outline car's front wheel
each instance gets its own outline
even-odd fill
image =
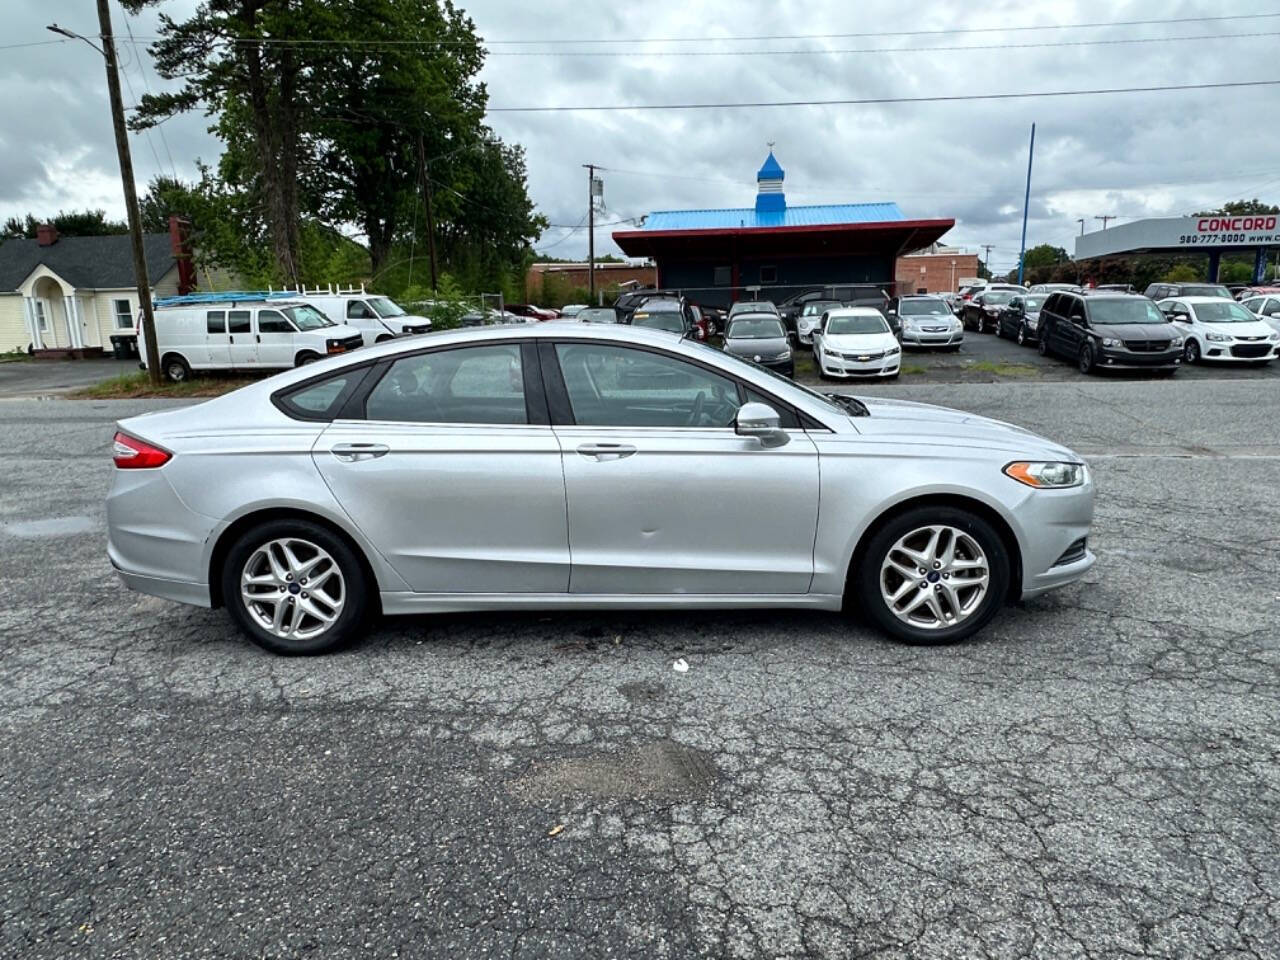
[[[1045,357],[1049,357],[1049,347],[1047,337],[1042,330],[1037,341],[1037,349],[1040,356]]]
[[[368,585],[357,556],[343,539],[319,524],[303,520],[280,520],[264,523],[243,533],[229,550],[222,571],[222,597],[232,617],[253,642],[275,653],[286,655],[318,654],[330,651],[351,640],[359,630],[366,614]]]
[[[1186,363],[1191,364],[1199,362],[1200,358],[1200,348],[1198,342],[1193,339],[1188,339],[1184,347],[1184,358]]]
[[[1096,365],[1094,349],[1091,344],[1086,343],[1082,347],[1078,356],[1078,368],[1080,372],[1087,375],[1093,373]]]
[[[1016,343],[1020,346],[1025,346],[1028,338],[1028,331],[1025,323],[1020,323],[1016,333]]]
[[[874,624],[894,638],[910,644],[926,645],[956,642],[974,634],[993,618],[1003,604],[1009,588],[1010,566],[1009,554],[997,532],[982,517],[958,507],[926,506],[910,509],[881,526],[869,540],[853,579],[856,602]]]
[[[170,382],[181,383],[190,379],[191,373],[190,367],[183,357],[173,354],[165,357],[162,366],[165,376]]]

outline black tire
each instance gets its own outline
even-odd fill
[[[976,633],[997,614],[1007,598],[1010,579],[1010,560],[1004,542],[988,522],[979,516],[964,509],[946,506],[923,506],[906,510],[881,524],[866,544],[858,569],[852,572],[849,583],[851,598],[872,624],[896,640],[913,645],[940,645],[958,642]],[[950,627],[927,629],[907,623],[892,612],[881,594],[880,583],[881,570],[890,550],[898,540],[916,529],[935,524],[944,524],[963,531],[975,540],[987,556],[989,579],[987,591],[976,609],[960,622]]]
[[[980,312],[977,316],[975,322],[975,332],[981,334],[985,332],[984,326],[985,324],[985,320],[984,315]]]
[[[301,367],[317,361],[321,359],[320,355],[311,351],[302,351],[297,356],[295,362],[295,367]]]
[[[285,519],[265,522],[244,532],[230,548],[220,572],[223,601],[233,620],[253,643],[273,653],[290,656],[322,654],[340,648],[360,634],[368,608],[368,594],[371,589],[358,558],[347,542],[322,525],[306,520]],[[328,629],[316,636],[303,640],[281,639],[260,626],[248,610],[240,589],[240,576],[251,556],[264,544],[280,538],[296,538],[316,545],[328,553],[338,567],[344,583],[342,591],[343,606],[337,618]]]
[[[1193,339],[1187,339],[1184,348],[1184,361],[1189,364],[1194,364],[1199,362],[1201,357],[1199,345],[1197,341]]]
[[[174,383],[180,383],[189,380],[191,376],[190,366],[182,356],[175,354],[170,354],[165,356],[162,362],[162,369],[166,379]]]
[[[1037,349],[1040,356],[1044,357],[1048,357],[1050,353],[1047,339],[1042,330],[1037,340]]]
[[[388,334],[384,334],[376,337],[375,340],[375,344],[379,344],[387,342],[392,340],[394,338]]]
[[[992,330],[996,338],[1003,339],[1003,320],[997,319]]]
[[[1015,335],[1015,342],[1020,346],[1026,346],[1028,335],[1027,328],[1025,323],[1020,323]]]
[[[1092,344],[1087,343],[1082,346],[1077,359],[1078,370],[1082,373],[1088,375],[1093,374],[1096,368],[1096,363],[1094,351]]]

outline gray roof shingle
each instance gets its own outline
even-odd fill
[[[130,235],[118,235],[59,238],[53,245],[41,247],[36,239],[9,239],[0,244],[0,293],[14,292],[37,266],[43,264],[77,289],[127,288],[135,285]],[[171,251],[169,234],[165,233],[144,234],[144,249],[149,277],[153,284],[173,267],[176,261]]]

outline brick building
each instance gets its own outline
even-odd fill
[[[895,272],[896,287],[899,294],[956,292],[961,278],[978,277],[978,254],[939,244],[934,244],[918,252],[897,258]]]
[[[545,305],[551,305],[548,301],[566,295],[575,288],[589,288],[589,263],[533,263],[526,274],[525,283],[525,296],[529,302]],[[657,284],[657,269],[652,263],[597,263],[595,267],[597,290],[607,290],[626,284],[650,287]]]

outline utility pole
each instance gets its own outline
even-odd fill
[[[1080,235],[1083,236],[1085,231],[1085,218],[1078,218],[1077,221],[1080,225]]]
[[[433,293],[437,291],[438,284],[431,182],[429,174],[429,168],[426,161],[423,137],[420,132],[418,136],[419,174],[424,192],[424,198],[427,222],[428,240],[431,286]]]
[[[1105,215],[1103,216],[1095,216],[1094,219],[1102,221],[1103,225],[1103,230],[1107,229],[1108,221],[1119,218],[1114,215]]]
[[[83,40],[103,56],[106,68],[108,91],[127,215],[131,235],[136,285],[142,316],[142,335],[148,360],[147,367],[151,383],[158,385],[162,382],[162,373],[156,338],[154,316],[133,170],[121,94],[108,0],[97,0],[102,45],[101,49],[89,39],[53,24],[46,29],[60,35]]]
[[[1023,282],[1024,274],[1025,247],[1027,223],[1029,207],[1029,199],[1035,136],[1035,126],[1033,122],[1031,129],[1026,188],[1024,199],[1024,214],[1022,228],[1021,246],[1018,267],[1018,282],[1020,286]]]
[[[994,245],[990,244],[984,244],[980,247],[986,252],[983,261],[983,265],[987,271],[988,275],[992,276],[990,268],[990,251],[993,249]]]
[[[596,298],[596,292],[594,246],[594,216],[595,194],[595,164],[582,164],[588,171],[588,212],[589,234],[589,302],[594,306]]]

